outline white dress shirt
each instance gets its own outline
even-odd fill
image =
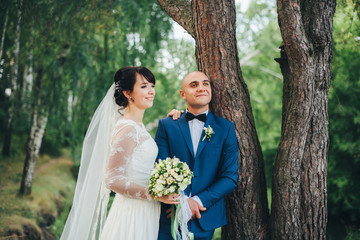
[[[189,126],[190,130],[191,137],[194,153],[194,158],[195,158],[202,133],[203,129],[205,123],[195,118],[192,120],[188,121]],[[198,202],[201,206],[203,206],[202,202],[199,197],[195,195],[196,196],[192,196],[191,198]],[[206,111],[200,114],[206,113],[205,114],[207,115],[209,111],[209,110]],[[186,111],[187,112],[188,112],[187,108]],[[191,192],[190,195],[191,197]]]
[[[189,121],[188,122],[190,130],[192,142],[194,153],[194,157],[196,156],[198,145],[200,141],[201,136],[203,129],[205,123],[195,118],[193,120]],[[206,111],[200,114],[206,113],[205,114],[207,115],[209,110]],[[185,111],[188,112],[188,110]]]

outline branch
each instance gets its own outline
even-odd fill
[[[195,31],[192,16],[191,0],[156,0],[159,4],[171,18],[184,28],[194,39],[195,37]]]

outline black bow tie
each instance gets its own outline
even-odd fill
[[[197,115],[195,115],[189,112],[187,112],[186,115],[186,121],[190,121],[194,119],[195,118],[203,122],[207,121],[206,120],[206,116],[207,117],[205,113]]]

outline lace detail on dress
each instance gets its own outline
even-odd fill
[[[138,168],[136,161],[141,161],[144,159],[143,155],[147,155],[150,149],[150,156],[153,156],[152,152],[154,147],[150,141],[149,145],[146,141],[149,140],[154,141],[144,127],[139,125],[131,120],[119,120],[116,125],[114,134],[112,138],[108,165],[106,170],[105,183],[108,188],[115,192],[132,198],[153,200],[148,193],[147,185],[143,183],[150,177],[150,172],[145,171],[141,172],[141,166]],[[146,162],[147,166],[151,166],[154,162],[156,155]],[[157,151],[156,145],[155,143],[156,153]]]

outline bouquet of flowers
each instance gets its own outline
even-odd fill
[[[171,158],[169,157],[164,160],[159,160],[159,162],[155,164],[154,168],[152,171],[148,188],[150,194],[154,195],[156,197],[160,197],[164,195],[169,195],[173,193],[179,193],[179,189],[183,191],[191,182],[193,174],[186,163],[180,161],[178,158],[175,157]]]

